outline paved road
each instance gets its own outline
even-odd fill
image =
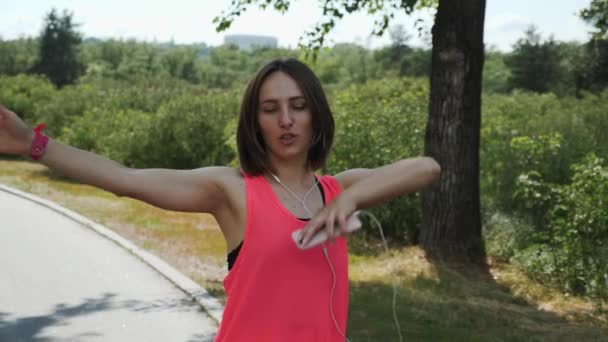
[[[218,326],[188,296],[150,267],[114,243],[76,222],[45,207],[0,190],[0,341],[40,341],[146,341],[210,341]]]

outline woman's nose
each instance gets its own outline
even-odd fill
[[[282,108],[281,114],[279,120],[280,127],[284,128],[293,126],[293,123],[294,121],[292,117],[289,112],[288,108],[284,108],[283,110]]]

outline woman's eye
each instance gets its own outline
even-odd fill
[[[266,113],[271,113],[277,110],[276,109],[275,107],[265,107],[267,108],[263,108],[262,111]]]

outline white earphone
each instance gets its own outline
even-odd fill
[[[350,342],[350,341],[341,330],[339,327],[333,312],[333,294],[336,283],[336,275],[330,260],[329,257],[327,248],[324,242],[322,244],[322,249],[332,273],[333,279],[333,283],[330,295],[330,310],[333,321],[336,328],[340,334],[345,340],[346,342]],[[296,199],[301,202],[303,207],[311,218],[313,215],[306,205],[305,201],[308,196],[317,185],[319,181],[315,176],[315,182],[312,187],[308,190],[303,199],[300,199],[298,195],[281,182],[278,176],[273,173],[271,173],[274,179]],[[402,342],[403,338],[397,316],[396,309],[397,281],[393,278],[393,293],[392,306],[393,316],[399,337],[399,341]],[[388,254],[388,245],[383,232],[381,225],[374,215],[366,211],[359,211],[362,213],[370,217],[379,229],[385,250]]]

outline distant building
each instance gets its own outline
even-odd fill
[[[228,45],[232,44],[238,46],[242,50],[251,50],[256,47],[261,47],[276,48],[278,44],[277,38],[270,36],[248,35],[228,35],[224,37],[224,44]]]

